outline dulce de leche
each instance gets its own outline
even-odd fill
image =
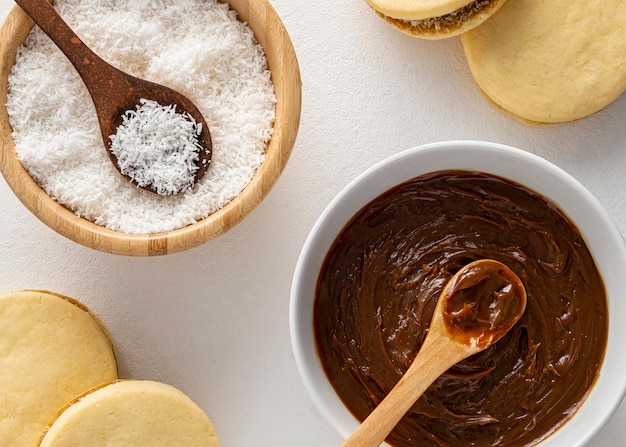
[[[526,304],[526,295],[525,288],[517,275],[502,263],[488,259],[482,259],[468,264],[458,271],[446,285],[439,300],[440,301],[442,320],[449,336],[456,342],[482,349],[487,347],[505,335],[523,314]]]
[[[314,308],[314,325],[319,357],[337,394],[358,419],[363,420],[377,406],[405,372],[423,343],[442,288],[459,269],[477,259],[492,259],[507,265],[523,282],[527,296],[526,310],[518,322],[497,343],[452,367],[431,385],[391,433],[387,441],[396,447],[423,446],[496,446],[517,447],[534,445],[562,426],[586,397],[598,374],[606,347],[608,324],[606,292],[600,274],[578,229],[557,206],[527,188],[490,174],[461,171],[441,171],[416,178],[380,195],[356,214],[333,242],[319,275]]]

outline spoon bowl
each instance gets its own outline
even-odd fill
[[[197,139],[198,155],[193,161],[195,167],[190,187],[197,182],[206,172],[211,159],[212,143],[208,127],[201,113],[190,99],[170,88],[129,75],[106,62],[93,52],[72,30],[47,0],[16,0],[16,2],[51,39],[70,61],[84,82],[92,98],[96,111],[103,141],[109,157],[118,171],[124,176],[142,188],[152,192],[161,192],[154,181],[138,182],[120,169],[118,159],[111,151],[111,136],[116,134],[117,130],[122,123],[125,113],[134,110],[143,99],[153,101],[162,106],[175,106],[175,112],[191,118],[198,124],[199,133],[193,136]],[[183,188],[173,191],[173,193],[183,192]]]
[[[392,390],[342,445],[342,447],[378,447],[415,402],[437,378],[455,364],[491,346],[511,329],[523,314],[526,306],[526,291],[519,277],[505,265],[497,261],[482,259],[468,264],[459,270],[446,284],[439,298],[425,339],[414,361]]]

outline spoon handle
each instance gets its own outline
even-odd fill
[[[410,367],[382,401],[342,445],[342,447],[376,447],[380,446],[398,423],[418,399],[435,380],[449,368],[467,356],[467,351],[460,348],[446,336],[442,336],[438,333],[432,333],[427,338]]]
[[[98,91],[100,83],[96,81],[105,77],[117,78],[116,69],[103,60],[88,47],[75,33],[56,11],[51,3],[47,0],[14,0],[17,4],[52,40],[77,70],[95,101],[94,89]]]

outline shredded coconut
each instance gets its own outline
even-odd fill
[[[109,138],[111,142],[110,150],[117,160],[120,171],[141,187],[150,189],[159,194],[168,195],[186,191],[193,186],[202,148],[198,139],[202,131],[202,124],[196,122],[194,118],[187,113],[178,113],[174,105],[163,105],[151,100],[141,99],[135,110],[127,110],[122,117],[122,123]]]
[[[240,22],[227,4],[211,0],[55,0],[55,9],[93,50],[114,65],[136,76],[174,88],[191,99],[199,109],[209,126],[213,144],[211,165],[205,176],[186,193],[162,196],[140,189],[119,174],[108,158],[100,135],[94,106],[84,85],[67,59],[38,27],[34,27],[24,45],[20,47],[10,76],[7,106],[17,153],[25,168],[50,196],[80,216],[114,230],[130,233],[154,233],[172,230],[197,222],[226,205],[248,184],[265,157],[265,150],[272,134],[276,100],[264,53],[247,24]]]

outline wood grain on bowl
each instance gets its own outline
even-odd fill
[[[0,30],[0,101],[4,104],[0,108],[0,169],[10,187],[22,203],[43,222],[58,233],[80,244],[101,251],[120,255],[141,256],[163,255],[183,251],[205,243],[224,233],[239,223],[257,207],[275,184],[285,167],[294,145],[300,121],[301,95],[301,79],[296,55],[287,31],[275,10],[266,0],[232,0],[228,3],[238,14],[238,18],[249,25],[265,52],[277,100],[275,120],[272,137],[267,147],[265,159],[250,182],[239,195],[224,207],[195,224],[171,231],[154,234],[130,234],[111,230],[80,217],[50,198],[19,162],[11,135],[12,131],[5,105],[7,99],[8,79],[18,47],[24,42],[34,24],[17,6],[10,12]]]

